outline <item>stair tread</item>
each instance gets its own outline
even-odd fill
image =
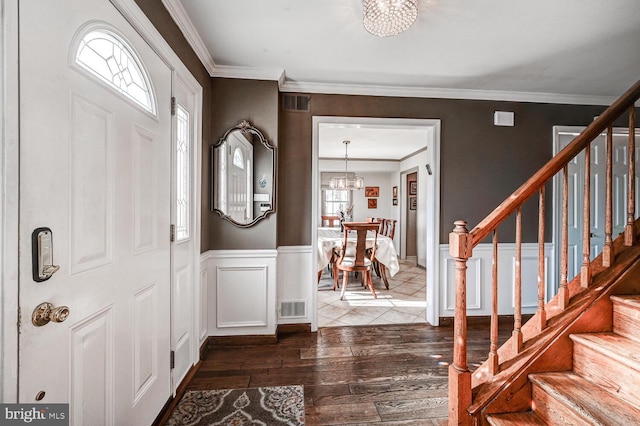
[[[628,338],[612,332],[607,332],[603,333],[589,333],[573,334],[569,336],[574,342],[583,344],[599,352],[615,359],[615,360],[635,369],[640,371],[640,342]]]
[[[529,378],[533,384],[542,388],[555,399],[570,407],[575,411],[596,424],[609,425],[637,424],[640,419],[640,410],[617,398],[605,390],[570,371],[561,372],[529,374]]]
[[[524,412],[520,412],[487,415],[487,419],[488,423],[493,426],[510,426],[531,425],[546,426],[546,423],[532,411],[528,411]]]
[[[610,298],[613,302],[626,304],[640,309],[640,295],[612,295]]]

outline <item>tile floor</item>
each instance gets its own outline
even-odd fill
[[[326,267],[318,287],[318,327],[390,324],[425,323],[426,305],[426,271],[422,268],[415,266],[415,262],[400,260],[400,269],[394,277],[389,277],[389,290],[385,289],[384,282],[373,272],[373,281],[377,296],[375,300],[369,289],[361,287],[360,278],[356,279],[351,274],[344,301],[340,301],[340,290],[332,291],[333,281]]]

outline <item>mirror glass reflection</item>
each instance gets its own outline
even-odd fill
[[[275,211],[275,148],[270,144],[259,130],[251,125],[248,121],[244,120],[236,126],[230,128],[213,148],[213,166],[212,185],[214,189],[213,200],[213,209],[236,226],[247,227],[254,225],[269,214]]]

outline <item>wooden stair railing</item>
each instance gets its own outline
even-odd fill
[[[538,255],[538,305],[534,318],[537,331],[542,332],[546,328],[544,247],[545,223],[545,185],[556,175],[562,171],[562,227],[560,261],[560,285],[558,293],[558,307],[565,310],[569,304],[569,293],[567,285],[568,265],[568,207],[568,192],[567,165],[584,150],[585,154],[582,242],[583,249],[580,276],[581,287],[588,288],[593,276],[590,248],[590,143],[606,130],[606,148],[605,245],[602,252],[602,267],[609,267],[616,260],[612,242],[612,131],[614,121],[628,111],[629,140],[627,149],[628,157],[626,226],[624,232],[624,244],[629,247],[635,243],[635,103],[640,97],[640,80],[598,117],[579,135],[469,232],[463,220],[455,221],[455,227],[449,236],[450,254],[455,262],[455,295],[454,344],[453,361],[449,368],[449,425],[471,425],[473,420],[468,410],[472,403],[472,376],[467,364],[466,265],[475,247],[492,233],[493,248],[492,303],[489,360],[489,375],[498,374],[501,361],[498,356],[498,282],[497,278],[498,228],[509,216],[516,215],[516,265],[514,289],[514,320],[513,337],[514,353],[519,353],[523,347],[521,297],[522,284],[521,279],[522,205],[537,193],[539,197]]]

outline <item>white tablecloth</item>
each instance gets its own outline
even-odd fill
[[[318,228],[318,271],[320,271],[329,264],[332,254],[333,248],[341,248],[344,238],[343,232],[338,228]],[[379,234],[377,240],[376,259],[385,266],[390,275],[393,276],[399,271],[399,265],[396,251],[392,240],[388,237]],[[372,247],[374,240],[374,233],[371,231],[367,237],[367,247]],[[350,235],[348,243],[353,243],[354,247],[356,242],[355,232],[352,232],[353,238]]]

